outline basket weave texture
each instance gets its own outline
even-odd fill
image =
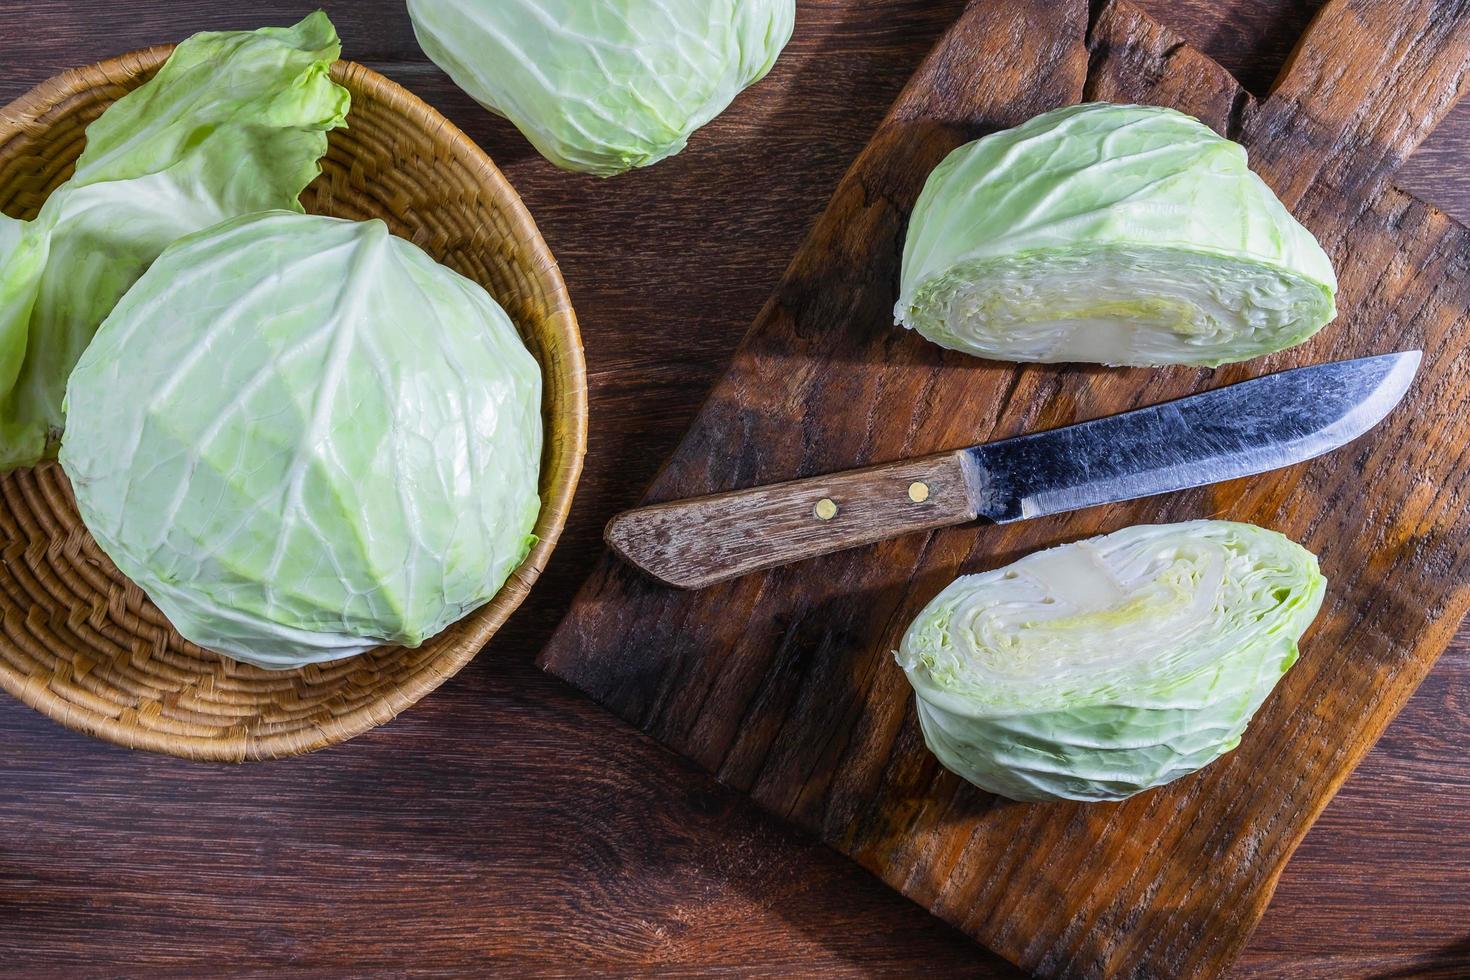
[[[152,603],[101,552],[79,518],[67,478],[55,462],[0,476],[0,687],[67,727],[120,744],[192,759],[229,761],[283,757],[333,745],[389,720],[454,674],[475,655],[522,600],[545,565],[563,527],[581,469],[586,439],[586,377],[578,326],[557,265],[520,199],[484,153],[451,123],[403,88],[361,65],[338,61],[331,76],[353,96],[347,128],[331,132],[322,175],[302,195],[307,211],[359,220],[375,217],[446,265],[484,285],[506,310],[543,368],[546,429],[536,546],[491,602],[415,650],[387,647],[345,661],[270,672],[229,660],[182,640]],[[0,111],[0,212],[32,218],[51,191],[68,177],[84,145],[84,128],[115,100],[153,75],[172,50],[164,45],[58,75]]]

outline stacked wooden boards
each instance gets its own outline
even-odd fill
[[[891,541],[686,594],[658,585],[608,558],[594,571],[541,663],[772,810],[806,827],[914,899],[1024,967],[1048,975],[1216,976],[1236,956],[1265,907],[1282,867],[1322,807],[1428,671],[1467,608],[1470,360],[1470,232],[1391,185],[1390,176],[1463,93],[1470,67],[1470,9],[1437,0],[1334,0],[1313,22],[1267,100],[1253,100],[1226,72],[1124,1],[976,0],[920,69],[843,182],[647,500],[665,500],[912,456],[1110,413],[1300,364],[1422,346],[1426,363],[1405,404],[1369,437],[1329,457],[1260,478],[1003,528],[966,527]],[[1305,346],[1223,370],[1131,370],[998,364],[947,353],[890,324],[906,216],[929,170],[958,143],[1062,104],[1092,99],[1174,105],[1248,146],[1255,168],[1323,243],[1339,269],[1341,317]],[[1333,584],[1298,664],[1261,711],[1238,751],[1198,775],[1118,805],[1015,804],[987,796],[940,768],[921,743],[907,686],[889,655],[911,615],[956,573],[1001,565],[1030,550],[1127,524],[1219,516],[1276,527],[1318,553]]]

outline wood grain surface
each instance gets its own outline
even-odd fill
[[[695,138],[686,153],[651,170],[606,183],[562,174],[536,157],[514,131],[477,108],[418,54],[400,0],[326,2],[350,54],[414,89],[465,129],[500,163],[532,209],[567,278],[587,339],[594,424],[587,470],[566,535],[530,598],[488,650],[445,687],[393,723],[334,750],[270,766],[212,767],[119,750],[70,733],[7,698],[0,709],[0,963],[18,975],[303,971],[336,975],[409,970],[536,972],[740,971],[768,975],[1015,975],[1011,969],[828,849],[778,823],[530,664],[597,555],[605,520],[635,502],[681,434],[842,175],[917,64],[963,5],[959,0],[800,0],[797,34],[773,74]],[[1463,633],[1302,843],[1234,975],[1254,977],[1462,977],[1470,960],[1470,777],[1462,749],[1470,715],[1470,634]],[[192,0],[0,0],[0,102],[63,68],[200,30],[288,22],[316,4],[283,0],[231,6]],[[1158,0],[1145,5],[1237,75],[1262,94],[1316,5],[1294,0]],[[1462,106],[1402,168],[1397,182],[1461,217],[1470,216],[1470,115]]]
[[[1009,960],[1048,977],[1220,976],[1234,961],[1267,905],[1281,870],[1320,810],[1436,661],[1470,603],[1470,452],[1459,426],[1470,388],[1470,231],[1390,184],[1391,176],[1464,94],[1470,69],[1470,11],[1457,2],[1333,0],[1314,19],[1265,99],[1255,100],[1228,72],[1130,2],[983,1],[971,5],[920,68],[840,185],[648,497],[673,500],[920,455],[1105,415],[1292,366],[1420,347],[1426,363],[1404,405],[1350,450],[1257,478],[1004,527],[941,529],[775,569],[690,594],[663,586],[611,557],[599,564],[543,655],[542,664],[775,813],[796,822]],[[1245,145],[1256,170],[1323,243],[1338,268],[1340,320],[1294,350],[1219,370],[1131,370],[996,364],[945,351],[891,325],[907,214],[932,168],[956,145],[1060,105],[1096,99],[1176,106]],[[981,792],[945,769],[924,749],[908,686],[890,659],[909,620],[954,575],[1003,565],[1021,554],[1112,529],[1213,516],[1272,526],[1319,555],[1331,588],[1301,661],[1262,708],[1239,749],[1200,774],[1118,805],[1016,805]]]

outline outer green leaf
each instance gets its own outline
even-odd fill
[[[28,237],[26,223],[0,214],[0,325],[27,321],[34,302],[37,282],[44,265],[44,239],[38,242]],[[14,385],[23,364],[26,350],[25,332],[0,330],[0,392],[8,390]],[[5,448],[12,442],[8,418],[0,411],[0,470],[4,469]]]
[[[1193,119],[1170,109],[1097,103],[1059,109],[955,149],[930,175],[913,212],[904,251],[896,320],[943,346],[1000,360],[1151,365],[1174,363],[1213,365],[1250,358],[1300,343],[1335,316],[1336,279],[1326,254],[1247,165],[1246,151]]]
[[[908,629],[896,656],[915,690],[925,742],[946,767],[985,790],[1017,800],[1118,800],[1194,772],[1235,747],[1253,714],[1298,655],[1297,641],[1321,607],[1325,586],[1314,556],[1279,534],[1247,524],[1198,520],[1182,524],[1138,526],[1026,557],[1005,568],[957,579],[930,602]]]
[[[73,177],[49,197],[36,221],[0,233],[0,471],[54,455],[64,419],[61,403],[68,375],[102,320],[161,251],[174,240],[233,216],[266,209],[299,209],[298,194],[319,172],[318,160],[326,151],[326,131],[343,123],[350,96],[326,74],[341,49],[331,22],[319,11],[290,29],[198,34],[181,43],[156,77],[118,101],[87,128],[87,143]],[[3,241],[19,237],[7,257]]]
[[[509,118],[544,156],[562,168],[608,176],[651,164],[682,151],[691,133],[724,110],[738,93],[768,73],[794,29],[795,0],[409,0],[408,7],[421,47],[465,91],[491,111]]]
[[[539,369],[504,312],[480,286],[439,265],[382,225],[274,212],[236,219],[174,243],[123,299],[84,353],[68,386],[70,420],[60,455],[87,527],[119,568],[146,591],[187,639],[270,669],[341,658],[385,642],[415,646],[491,598],[526,554],[533,539],[542,437]]]

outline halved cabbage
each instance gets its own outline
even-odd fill
[[[335,29],[324,13],[316,12],[290,28],[201,33],[182,41],[154,77],[112,105],[86,129],[86,146],[71,178],[50,194],[35,221],[21,223],[0,217],[0,471],[54,457],[64,420],[62,402],[68,376],[101,322],[152,261],[174,240],[229,218],[263,209],[301,209],[296,197],[319,172],[318,159],[327,151],[327,131],[343,123],[351,97],[327,75],[341,48]]]
[[[723,111],[741,91],[766,75],[794,30],[795,0],[408,0],[408,8],[421,48],[465,91],[488,110],[508,118],[547,159],[565,169],[607,176],[655,163],[682,151],[691,133]]]
[[[1166,108],[1091,103],[1054,110],[956,149],[931,173],[913,211],[904,250],[896,320],[942,346],[1000,360],[1150,365],[1177,363],[1210,366],[1257,357],[1302,342],[1335,316],[1336,279],[1331,263],[1312,235],[1291,216],[1263,181],[1248,168],[1245,149],[1184,114]]]
[[[415,646],[491,598],[529,551],[537,513],[542,430],[540,370],[504,311],[479,285],[438,264],[383,225],[273,211],[228,222],[173,244],[118,304],[80,360],[68,386],[69,423],[60,452],[84,521],[106,554],[153,599],[183,636],[207,648],[271,669],[350,656],[383,642]]]
[[[983,789],[1015,800],[1118,800],[1194,772],[1235,747],[1254,712],[1298,656],[1297,640],[1315,618],[1326,586],[1313,554],[1274,531],[1235,522],[1204,520],[1178,524],[1138,526],[1028,556],[1006,567],[956,579],[928,604],[905,633],[896,657],[915,690],[918,714],[927,745],[946,767]]]

